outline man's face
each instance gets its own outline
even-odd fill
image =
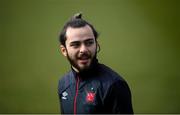
[[[86,26],[78,28],[70,28],[72,27],[67,28],[66,34],[66,38],[67,38],[65,43],[67,47],[61,46],[61,50],[64,56],[66,56],[68,59],[74,70],[75,69],[77,72],[82,71],[88,69],[91,65],[93,60],[96,56],[97,44],[93,33],[91,28],[87,25]]]

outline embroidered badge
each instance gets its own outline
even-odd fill
[[[93,92],[87,92],[86,99],[87,102],[90,103],[94,102],[95,97],[95,93]]]

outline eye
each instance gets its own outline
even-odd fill
[[[88,46],[90,46],[94,44],[94,40],[87,40],[89,41],[85,41],[85,45]]]
[[[70,44],[71,47],[78,48],[80,45],[80,43],[78,42],[74,42]]]

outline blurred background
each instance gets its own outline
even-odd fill
[[[133,107],[135,113],[180,113],[180,38],[180,4],[179,0],[0,0],[0,113],[60,113],[57,91],[58,80],[70,69],[69,64],[59,51],[58,34],[64,24],[74,13],[83,12],[83,17],[94,25],[100,34],[99,41],[101,47],[101,51],[98,55],[99,61],[109,66],[124,77],[128,83],[132,91]]]

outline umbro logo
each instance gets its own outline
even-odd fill
[[[66,91],[62,93],[62,97],[61,98],[65,100],[67,99],[68,93]]]

